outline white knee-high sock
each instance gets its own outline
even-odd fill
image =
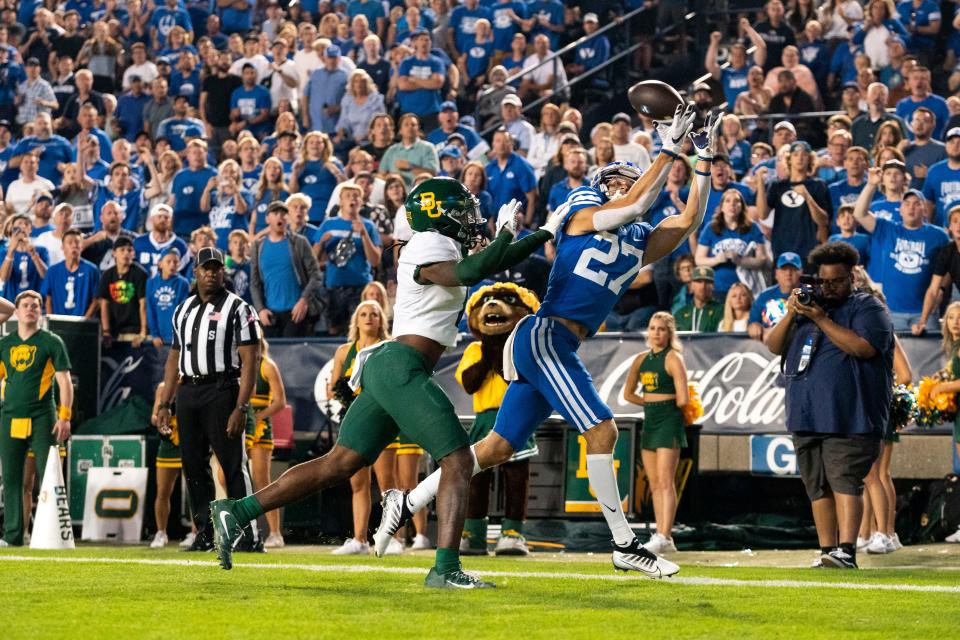
[[[410,512],[414,514],[431,502],[435,497],[438,491],[442,469],[438,469],[428,476],[407,494],[407,506]],[[472,475],[477,475],[481,470],[476,455],[474,446],[470,446],[470,450],[473,461],[473,468]]]
[[[588,476],[591,486],[596,495],[609,528],[617,545],[625,545],[632,541],[635,536],[623,512],[621,501],[614,470],[612,454],[586,454],[586,461]]]

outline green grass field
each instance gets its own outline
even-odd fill
[[[212,554],[196,555],[169,550],[84,546],[70,552],[44,552],[9,548],[0,552],[0,639],[81,637],[86,638],[387,638],[609,638],[781,638],[934,639],[955,637],[960,622],[960,544],[908,548],[884,558],[863,558],[858,572],[806,569],[813,552],[683,553],[676,555],[683,568],[677,579],[654,581],[636,576],[617,577],[604,554],[536,554],[528,558],[466,558],[465,566],[496,581],[497,590],[460,592],[426,590],[420,585],[433,556],[426,553],[386,559],[329,556],[329,548],[294,547],[267,554],[237,554],[234,571],[222,572]]]

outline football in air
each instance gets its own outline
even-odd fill
[[[635,84],[628,90],[628,97],[633,107],[640,115],[645,116],[657,121],[669,121],[673,119],[677,106],[685,103],[680,93],[668,84],[658,80],[645,80]]]

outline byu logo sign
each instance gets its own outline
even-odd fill
[[[794,476],[798,474],[796,457],[791,436],[753,435],[750,439],[751,463],[750,467],[752,473],[761,475]]]

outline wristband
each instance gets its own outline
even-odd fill
[[[159,410],[163,410],[165,409],[169,411],[171,407],[171,403],[169,402],[163,402],[158,405],[158,412]]]
[[[58,411],[58,419],[65,420],[69,421],[72,417],[72,411],[71,407],[63,406],[59,406]]]
[[[662,147],[661,148],[661,153],[665,154],[674,159],[674,160],[679,159],[679,155],[676,153],[666,148]]]
[[[708,172],[702,172],[698,170],[696,170],[693,172],[697,175],[698,175],[706,177],[710,177],[712,173]]]

